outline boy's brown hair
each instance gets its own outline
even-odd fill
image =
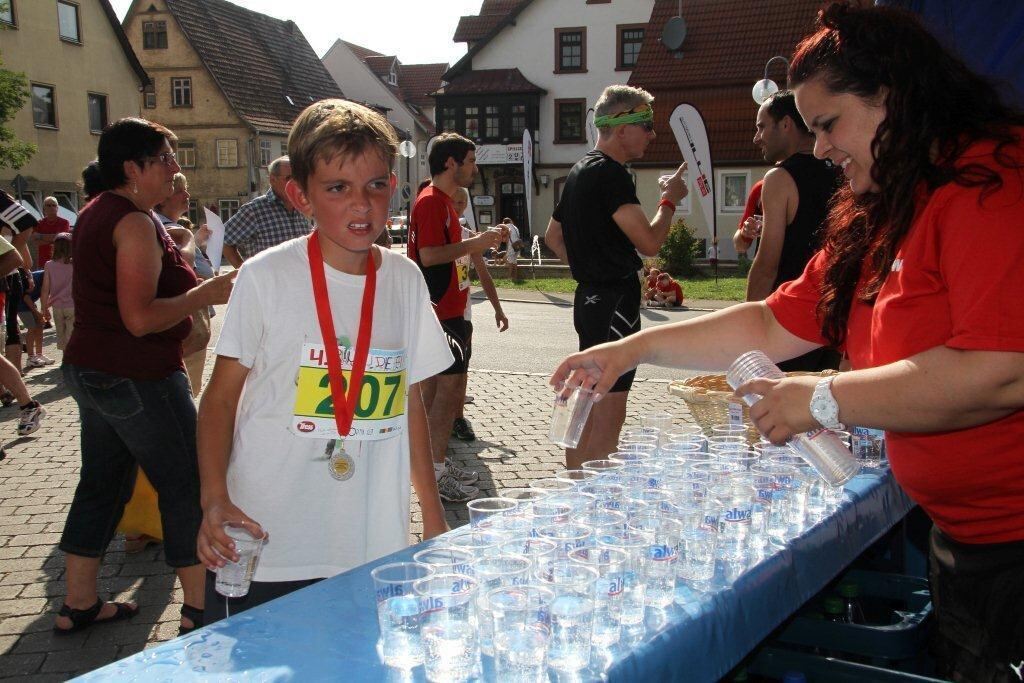
[[[288,140],[288,154],[291,164],[292,178],[304,191],[318,161],[328,162],[339,156],[344,157],[360,154],[370,149],[377,151],[391,169],[397,154],[398,140],[393,127],[381,114],[365,106],[353,102],[337,99],[325,99],[310,105],[298,117],[292,127]]]

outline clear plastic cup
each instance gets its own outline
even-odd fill
[[[560,523],[540,527],[537,531],[539,537],[555,543],[556,547],[556,559],[565,559],[571,550],[587,546],[591,541],[594,531],[588,526],[575,523]]]
[[[473,577],[461,574],[435,574],[414,583],[414,590],[420,598],[421,612],[421,639],[423,646],[425,672],[427,680],[433,683],[443,683],[467,681],[473,677],[479,665],[478,622],[475,596],[478,590],[478,583]]]
[[[551,631],[551,621],[550,612],[554,594],[553,590],[534,584],[522,586],[502,587],[490,591],[487,596],[488,612],[492,622],[494,661],[497,680],[510,683],[538,683],[548,680],[546,663]]]
[[[499,554],[498,546],[508,537],[505,532],[493,529],[489,530],[471,530],[445,536],[443,542],[452,548],[469,552],[476,559],[492,556]]]
[[[472,500],[467,505],[471,527],[478,530],[485,530],[493,528],[504,517],[517,516],[519,503],[511,498],[493,497]]]
[[[548,654],[548,665],[557,671],[574,672],[586,668],[590,662],[595,603],[594,599],[598,574],[596,570],[565,559],[542,565],[534,573],[539,583],[553,591],[554,595],[550,608],[552,630]]]
[[[541,491],[548,494],[556,494],[574,490],[576,487],[570,482],[553,477],[547,477],[531,481],[529,485],[530,489]]]
[[[554,478],[571,482],[577,489],[597,476],[597,473],[581,469],[571,469],[569,470],[562,470],[555,473]]]
[[[223,523],[223,529],[235,545],[235,551],[238,555],[238,560],[233,562],[225,558],[225,564],[217,569],[216,574],[215,589],[217,593],[229,598],[243,597],[248,593],[251,581],[258,563],[261,551],[266,538],[265,534],[259,537],[252,534],[242,522],[230,522]]]
[[[747,449],[748,445],[745,437],[733,435],[722,435],[720,434],[707,437],[707,445],[710,452],[717,452],[725,450]]]
[[[556,556],[557,546],[554,542],[534,536],[524,535],[507,540],[499,546],[501,554],[523,556],[530,560],[534,570],[543,562],[551,562]]]
[[[546,500],[534,503],[532,513],[530,518],[531,526],[530,534],[534,536],[538,535],[539,529],[546,526],[566,523],[573,512],[572,505],[564,502],[551,501]]]
[[[660,450],[662,457],[674,457],[689,458],[691,455],[703,452],[703,444],[692,441],[671,441],[663,444]]]
[[[646,595],[645,568],[648,560],[649,539],[646,534],[627,529],[602,533],[597,536],[598,548],[608,548],[618,550],[624,554],[623,577],[623,592],[620,621],[624,627],[638,627],[644,623]]]
[[[566,448],[577,448],[593,404],[593,391],[582,387],[569,388],[567,387],[557,393],[554,402],[549,433],[549,439],[557,445]]]
[[[479,583],[479,589],[477,593],[477,606],[480,630],[479,638],[481,651],[485,654],[492,655],[493,621],[488,613],[487,594],[496,588],[527,585],[530,581],[530,573],[533,567],[531,560],[524,556],[500,555],[496,556],[480,558],[473,563],[473,575]]]
[[[435,546],[415,552],[413,558],[414,562],[430,566],[436,574],[468,574],[472,572],[473,553],[466,550],[451,547]]]
[[[851,427],[851,433],[852,451],[864,467],[871,468],[880,468],[884,457],[885,448],[884,431],[875,429],[860,427]]]
[[[589,547],[572,550],[568,556],[571,561],[591,568],[598,572],[598,580],[595,592],[595,602],[593,636],[593,642],[602,647],[607,647],[617,642],[620,638],[623,589],[623,573],[626,562],[626,553],[618,549],[605,547]]]
[[[379,627],[381,633],[380,650],[382,659],[385,665],[402,669],[410,669],[424,662],[420,631],[420,602],[413,589],[413,583],[432,574],[432,567],[423,564],[410,562],[399,562],[378,566],[371,571],[375,592]]]
[[[774,542],[786,542],[791,538],[790,526],[799,531],[804,528],[807,517],[807,487],[806,478],[799,468],[790,464],[776,461],[774,458],[766,463],[756,466],[751,470],[756,473],[763,472],[772,474],[775,478],[776,491],[784,491],[784,497],[786,501],[786,516],[782,518],[772,518],[769,525],[769,539]]]
[[[716,509],[718,525],[717,555],[734,573],[745,569],[750,559],[749,544],[756,492],[752,486],[744,486],[731,481],[716,486],[709,490],[710,499]]]
[[[595,496],[597,509],[602,509],[619,510],[623,501],[624,488],[621,484],[598,480],[587,484],[580,488],[581,492],[587,493]]]
[[[665,411],[657,411],[641,416],[641,425],[645,428],[651,428],[658,429],[660,434],[664,435],[664,432],[672,428],[674,420],[674,416],[670,413]]]
[[[701,592],[709,590],[715,574],[715,562],[717,542],[717,534],[715,530],[700,526],[695,528],[688,528],[682,532],[680,543],[680,559],[678,573],[678,578],[690,589]]]
[[[581,468],[584,470],[593,472],[598,475],[602,475],[618,469],[622,467],[622,463],[617,462],[606,459],[599,459],[597,460],[591,460],[582,463]]]
[[[689,441],[694,439],[694,437],[703,437],[704,435],[700,426],[693,424],[684,424],[682,425],[675,425],[663,432],[667,440],[671,442],[684,441]]]
[[[755,451],[749,450],[732,450],[730,451],[722,451],[717,454],[720,462],[735,464],[739,466],[740,471],[749,471],[752,466],[760,462],[760,457]]]
[[[603,534],[626,529],[627,518],[625,514],[619,511],[604,509],[596,509],[591,511],[579,513],[572,517],[572,522],[589,528],[593,531],[590,541],[592,545],[596,544],[596,538]]]
[[[738,424],[730,424],[726,423],[713,425],[711,429],[712,433],[712,436],[731,436],[738,437],[745,442],[747,435],[747,429],[746,425]]]
[[[629,528],[648,537],[648,552],[645,575],[646,587],[646,605],[662,608],[674,602],[678,558],[682,529],[682,525],[678,520],[662,517],[654,512],[632,518],[629,523]]]

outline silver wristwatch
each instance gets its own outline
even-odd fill
[[[823,427],[833,430],[845,430],[846,428],[839,420],[839,407],[831,391],[831,385],[837,375],[830,375],[820,379],[815,386],[809,406],[811,414]]]

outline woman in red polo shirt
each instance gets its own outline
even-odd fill
[[[798,377],[750,382],[736,391],[764,396],[749,412],[757,427],[775,443],[820,426],[839,428],[842,423],[885,429],[891,468],[898,481],[932,518],[930,579],[937,620],[935,648],[941,674],[957,680],[1010,681],[1010,667],[1024,659],[1024,306],[1020,305],[1019,265],[1024,259],[1024,115],[1002,103],[996,90],[947,51],[910,14],[888,8],[834,5],[820,14],[816,31],[799,44],[788,74],[799,111],[816,136],[815,153],[843,170],[847,183],[831,213],[822,251],[812,258],[800,279],[785,284],[764,302],[745,303],[699,319],[661,327],[569,357],[555,372],[551,382],[588,383],[603,395],[619,375],[641,363],[721,370],[745,350],[762,349],[777,362],[828,344],[846,351],[854,369],[835,378]]]

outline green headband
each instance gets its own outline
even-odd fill
[[[653,121],[653,109],[649,108],[639,112],[627,112],[613,116],[607,115],[594,118],[594,125],[599,128],[609,127],[628,124],[638,124]]]

